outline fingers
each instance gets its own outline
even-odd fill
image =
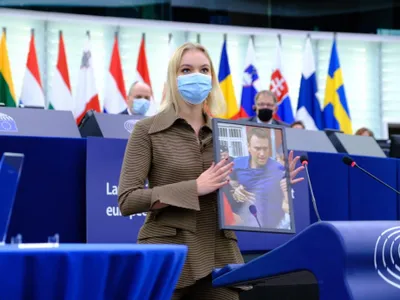
[[[289,153],[288,160],[290,165],[291,161],[292,163],[294,153],[292,149]]]
[[[296,169],[290,172],[290,178],[292,179],[297,176],[299,172],[303,170],[304,168],[305,167],[301,166]]]
[[[295,184],[304,180],[304,177],[300,177],[300,178],[293,179],[291,180],[291,184]]]
[[[290,162],[289,167],[289,168],[292,172],[296,166],[296,165],[300,158],[301,157],[297,156]]]
[[[218,169],[216,168],[218,167],[214,168],[214,171],[216,176],[220,176],[222,174],[226,173],[228,170],[229,174],[232,170],[233,166],[233,162],[231,162],[227,164],[222,166]]]

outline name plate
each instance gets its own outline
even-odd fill
[[[71,111],[62,111],[38,109],[22,108],[0,107],[0,136],[26,136],[51,137],[80,138],[80,134],[74,117]]]
[[[99,113],[91,111],[86,114],[79,128],[82,137],[88,137],[88,136],[109,138],[128,139],[133,130],[135,125],[137,121],[143,118],[143,116],[130,115],[122,114],[111,114]]]

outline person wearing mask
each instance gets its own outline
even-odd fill
[[[129,91],[127,99],[127,109],[120,113],[123,114],[136,115],[145,116],[150,107],[150,103],[152,96],[152,92],[150,86],[143,82],[137,81],[132,84],[132,85]]]
[[[262,90],[256,94],[255,99],[255,107],[256,115],[248,119],[248,121],[262,123],[277,125],[288,127],[290,126],[286,123],[278,120],[273,119],[273,115],[277,110],[277,99],[273,92],[266,90]]]
[[[293,122],[290,126],[292,128],[301,129],[305,129],[305,126],[303,122],[301,121],[297,121]]]
[[[356,135],[367,136],[374,137],[374,136],[373,132],[369,129],[365,127],[361,127],[363,128],[358,129],[355,134]]]

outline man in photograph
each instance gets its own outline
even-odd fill
[[[234,178],[231,182],[233,189],[232,193],[234,200],[240,205],[235,205],[234,212],[239,215],[241,222],[237,225],[254,227],[275,228],[279,228],[284,225],[286,229],[290,229],[290,224],[281,221],[286,219],[285,214],[289,212],[288,197],[285,173],[285,166],[281,163],[271,158],[271,154],[270,129],[255,127],[251,127],[247,134],[247,140],[249,155],[235,158],[233,174]]]

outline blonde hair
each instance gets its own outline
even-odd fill
[[[209,61],[212,80],[212,88],[207,98],[203,104],[203,111],[212,116],[223,115],[226,110],[225,101],[212,62],[208,52],[202,45],[195,43],[187,42],[176,49],[169,62],[168,69],[167,82],[165,98],[160,107],[160,111],[164,110],[174,105],[178,113],[179,108],[178,99],[182,99],[177,86],[177,76],[183,55],[188,51],[195,50],[203,52]]]

